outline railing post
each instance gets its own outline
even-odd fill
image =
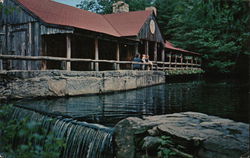
[[[154,60],[156,63],[157,59],[157,42],[155,42],[154,45]]]
[[[66,43],[67,47],[67,59],[70,59],[71,57],[71,40],[70,35],[67,35],[66,37],[66,41],[67,45]],[[68,61],[66,63],[66,70],[69,71],[71,70],[71,63],[72,62]]]
[[[148,41],[145,41],[145,52],[143,52],[147,55],[149,55],[148,50]]]
[[[120,60],[120,47],[119,43],[117,43],[116,54],[116,59],[119,63]],[[120,70],[120,64],[118,63],[115,63],[115,68],[116,70]]]
[[[92,60],[90,63],[90,67],[91,71],[94,71],[94,62]]]
[[[98,40],[96,37],[95,42],[95,60],[99,60],[99,53],[98,44]],[[99,63],[97,62],[95,62],[95,71],[99,71]]]
[[[43,37],[42,40],[42,55],[45,56],[47,55],[47,43],[45,39]],[[46,70],[47,68],[47,61],[46,60],[42,60],[41,70]]]
[[[175,66],[174,66],[176,69],[177,65],[177,59],[178,57],[176,53],[175,55]]]
[[[162,53],[162,62],[165,62],[165,50],[163,46]],[[165,70],[165,64],[164,63],[162,64],[163,70]]]
[[[181,59],[180,57],[181,63],[181,68],[183,68],[183,54],[181,54]]]
[[[169,68],[171,68],[171,62],[172,56],[172,52],[170,52],[169,55]]]
[[[193,65],[193,56],[191,59],[191,65],[192,63],[191,68],[195,67]]]
[[[136,43],[135,48],[135,54],[138,54],[139,53],[138,48],[138,43]]]

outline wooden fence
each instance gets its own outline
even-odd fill
[[[0,70],[4,70],[3,67],[3,60],[11,61],[12,60],[31,61],[58,61],[66,63],[77,62],[90,62],[91,66],[91,71],[97,71],[100,69],[96,68],[95,67],[96,63],[109,63],[114,65],[114,70],[119,70],[120,68],[120,64],[129,64],[131,69],[133,68],[133,64],[148,65],[152,65],[148,63],[135,62],[131,61],[127,61],[107,60],[98,60],[90,59],[70,58],[59,57],[43,56],[29,56],[9,55],[4,55],[0,54]],[[196,68],[200,68],[201,65],[196,63],[192,63],[174,62],[152,61],[153,65],[153,70],[158,70],[177,69],[185,69]],[[64,68],[70,71],[71,70],[66,67]]]

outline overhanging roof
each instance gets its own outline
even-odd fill
[[[196,55],[200,55],[201,54],[197,53],[186,50],[179,48],[174,47],[174,45],[168,41],[166,41],[165,44],[165,48],[178,51],[187,53]]]
[[[139,11],[123,13],[111,14],[103,15],[94,13],[70,6],[63,4],[50,0],[16,0],[25,8],[29,10],[33,14],[39,18],[44,22],[49,24],[53,24],[73,27],[106,34],[111,35],[116,37],[131,36],[137,36],[141,28],[147,19],[152,13],[151,11]]]

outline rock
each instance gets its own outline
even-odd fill
[[[159,131],[158,131],[157,127],[152,128],[154,129],[150,129],[147,131],[150,136],[158,136],[159,135]]]
[[[144,142],[142,146],[142,150],[151,151],[156,151],[157,149],[161,144],[161,140],[162,141],[159,137],[157,137],[148,136],[144,138],[143,141]]]
[[[144,150],[153,150],[158,144],[158,140],[156,136],[166,135],[167,136],[171,136],[175,145],[184,146],[185,150],[190,150],[194,149],[187,154],[193,154],[193,156],[204,158],[237,158],[249,151],[249,125],[244,123],[234,121],[204,114],[192,112],[185,112],[181,113],[156,116],[146,117],[142,119],[131,118],[123,120],[115,127],[117,132],[115,139],[116,144],[118,147],[117,158],[134,158],[135,151],[141,147],[136,144],[135,140],[144,140],[143,147]],[[142,134],[138,135],[138,130],[142,133],[147,130],[146,135]],[[123,153],[122,157],[120,153]],[[133,153],[130,156],[129,153]]]
[[[141,125],[142,120],[138,118],[128,118],[121,121],[115,126],[115,130],[114,134],[116,147],[115,153],[117,158],[134,158],[135,154],[135,133],[144,129]]]

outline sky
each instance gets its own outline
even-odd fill
[[[64,4],[70,5],[75,7],[78,3],[79,5],[81,0],[53,0]]]

